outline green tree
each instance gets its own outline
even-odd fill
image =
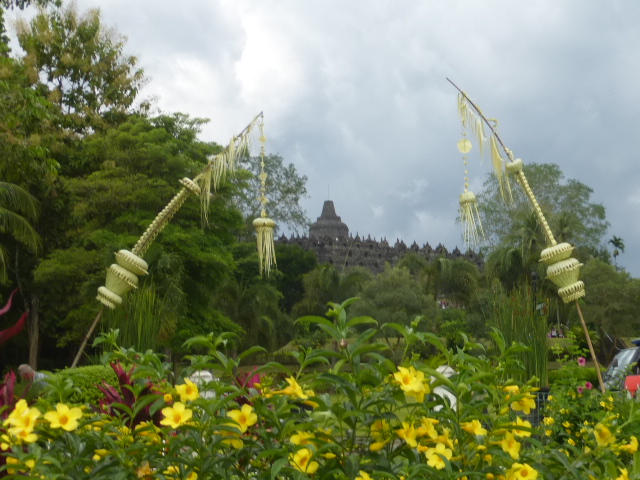
[[[36,254],[40,243],[40,238],[31,223],[37,219],[39,207],[36,199],[26,191],[15,184],[0,181],[0,238],[8,236],[19,242]],[[7,268],[9,261],[9,252],[4,241],[0,245],[0,281],[7,281]]]
[[[608,242],[612,245],[614,249],[613,252],[614,264],[617,269],[617,257],[620,253],[624,253],[625,247],[624,241],[621,238],[614,235]]]
[[[322,316],[326,313],[328,302],[340,303],[349,298],[358,296],[361,287],[373,277],[369,271],[361,267],[347,268],[340,272],[331,264],[321,264],[303,276],[304,296],[292,309],[293,316],[298,317],[306,315],[317,315]]]
[[[559,166],[554,164],[541,164],[531,163],[524,166],[526,177],[550,225],[556,228],[560,239],[571,238],[576,247],[597,248],[601,245],[608,226],[604,207],[600,204],[591,201],[592,189],[575,179],[566,180]],[[538,236],[530,222],[523,223],[521,219],[526,219],[532,207],[520,187],[512,184],[514,200],[513,205],[507,206],[502,198],[495,175],[491,174],[485,182],[483,194],[478,195],[478,205],[484,230],[490,246],[494,247],[510,239],[520,238],[522,242],[515,245],[519,247],[534,247],[534,241],[538,243]],[[529,231],[519,231],[527,224]]]
[[[62,207],[62,198],[60,194],[59,165],[51,154],[58,142],[55,125],[56,119],[56,109],[37,91],[31,88],[23,67],[20,62],[6,56],[0,56],[0,157],[0,177],[5,182],[17,185],[37,199],[41,209],[38,220],[31,214],[31,223],[42,240],[42,248],[37,251],[43,254],[52,244],[52,237],[61,230],[58,216]],[[27,327],[29,342],[28,348],[23,346],[20,352],[29,351],[29,363],[36,367],[38,346],[39,314],[37,296],[32,288],[32,272],[38,260],[34,249],[19,242],[3,241],[3,246],[11,252],[13,266],[10,280],[19,286],[31,315]],[[17,342],[12,342],[4,348],[12,349]],[[20,358],[17,354],[10,358]]]
[[[64,8],[57,8],[50,11],[42,10],[29,22],[22,20],[17,23],[18,41],[26,53],[24,59],[28,74],[34,83],[39,85],[50,101],[59,107],[64,116],[63,126],[74,132],[83,133],[93,130],[101,130],[122,122],[132,107],[144,79],[142,70],[137,68],[137,58],[124,55],[124,39],[102,25],[99,10],[93,9],[80,16],[74,4]]]
[[[277,271],[273,273],[274,280],[279,290],[283,296],[281,303],[283,308],[287,313],[291,313],[295,304],[302,300],[304,296],[304,275],[315,269],[318,263],[316,253],[312,251],[306,251],[298,245],[288,245],[276,243]]]
[[[351,314],[355,316],[366,315],[374,317],[381,323],[396,323],[407,326],[419,315],[425,315],[434,321],[438,311],[436,303],[432,296],[426,294],[421,286],[411,275],[406,268],[393,268],[386,264],[384,272],[379,274],[363,285],[360,294],[361,301],[354,304],[351,309]]]
[[[178,180],[186,176],[192,178],[218,149],[217,145],[200,141],[197,137],[203,121],[178,114],[149,119],[135,114],[117,128],[88,135],[82,143],[87,166],[95,169],[91,174],[66,179],[65,184],[68,197],[68,216],[62,218],[67,240],[50,251],[34,271],[35,286],[41,293],[44,335],[60,346],[69,345],[74,351],[100,306],[94,299],[97,287],[104,283],[104,268],[114,261],[113,252],[123,248],[131,248],[158,213],[180,188]],[[158,326],[157,339],[185,339],[193,334],[226,329],[232,324],[215,304],[212,293],[231,277],[234,267],[234,259],[229,248],[242,224],[241,216],[232,204],[233,185],[226,183],[210,201],[210,227],[202,229],[199,201],[194,198],[187,201],[144,255],[149,267],[149,275],[141,279],[140,289],[152,288],[154,298],[144,299],[148,314],[146,320]],[[155,316],[158,310],[171,297],[171,308],[163,310],[166,319],[159,323]],[[200,327],[208,329],[203,332],[197,331]]]
[[[277,222],[279,227],[285,226],[295,234],[305,233],[309,227],[310,221],[305,212],[300,205],[300,200],[307,197],[306,183],[308,178],[304,175],[300,175],[293,164],[285,165],[283,157],[277,155],[268,155],[264,158],[266,178],[266,194],[269,201],[267,205],[267,214]],[[247,170],[250,174],[243,177],[243,187],[241,193],[236,199],[238,207],[249,222],[261,215],[261,205],[259,201],[261,184],[260,175],[260,157],[244,157],[239,161],[239,166]]]

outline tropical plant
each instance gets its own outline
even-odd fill
[[[25,246],[34,253],[37,253],[41,240],[32,223],[37,219],[39,208],[37,200],[25,190],[17,185],[5,182],[0,182],[0,235],[4,238],[0,246],[0,281],[7,281],[7,270],[10,258],[6,240],[9,237]]]
[[[614,263],[617,269],[617,258],[620,253],[624,253],[625,247],[624,241],[621,238],[614,235],[608,242],[612,245],[614,249],[613,252]]]
[[[540,387],[548,387],[548,347],[547,340],[548,326],[546,317],[541,317],[535,307],[531,289],[513,289],[510,293],[499,292],[495,297],[492,314],[488,323],[501,332],[507,345],[514,344],[526,345],[526,349],[521,350],[518,354],[524,368],[520,373],[514,373],[514,377],[523,382],[533,378]]]

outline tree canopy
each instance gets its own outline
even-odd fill
[[[603,205],[592,201],[591,197],[593,192],[591,188],[575,179],[566,180],[559,166],[555,164],[540,164],[532,163],[524,165],[524,171],[528,181],[554,233],[560,241],[569,241],[576,246],[596,249],[602,245],[604,236],[609,225],[606,219],[605,209]],[[490,174],[484,184],[483,194],[478,195],[478,206],[484,231],[490,245],[494,246],[506,241],[528,250],[541,243],[538,229],[531,220],[531,205],[520,187],[513,185],[511,189],[514,200],[512,206],[504,203],[495,174]]]

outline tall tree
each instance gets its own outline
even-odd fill
[[[569,234],[576,247],[599,248],[608,227],[604,207],[600,204],[591,201],[592,189],[574,178],[566,180],[558,165],[526,163],[524,169],[527,179],[546,217],[553,227],[561,227],[560,235],[565,239]],[[531,209],[530,203],[520,188],[512,185],[514,200],[513,205],[506,205],[502,198],[496,177],[491,173],[484,184],[484,192],[477,197],[483,228],[491,246],[495,246],[508,239],[517,237],[533,239],[536,235],[518,235],[517,230],[524,226],[517,219],[527,218],[528,213]],[[569,226],[573,231],[569,232]]]
[[[355,302],[351,309],[351,314],[355,316],[362,315],[370,315],[381,323],[387,323],[392,322],[407,326],[419,315],[428,315],[433,322],[437,313],[437,306],[433,296],[426,294],[421,286],[411,275],[407,269],[399,267],[393,268],[386,264],[384,272],[379,274],[362,286],[360,294],[361,302]]]
[[[613,252],[614,264],[617,270],[617,257],[620,253],[624,253],[625,246],[624,242],[621,238],[614,235],[608,242],[612,245],[614,249]]]
[[[306,183],[308,177],[299,174],[294,164],[285,165],[283,157],[276,155],[268,155],[264,158],[266,178],[266,191],[269,202],[267,208],[269,216],[275,220],[280,228],[285,226],[294,233],[299,234],[307,231],[310,221],[300,204],[301,200],[307,197]],[[248,171],[250,175],[239,177],[244,184],[241,194],[236,199],[238,207],[243,213],[246,219],[250,221],[260,216],[261,210],[261,205],[259,201],[261,181],[260,176],[260,157],[244,157],[240,162],[240,166]]]
[[[132,246],[158,213],[180,188],[179,180],[183,177],[193,177],[208,160],[208,156],[219,151],[219,146],[197,140],[201,121],[178,114],[149,119],[134,115],[117,128],[87,136],[82,142],[87,161],[96,170],[87,175],[66,180],[70,213],[64,224],[68,241],[48,253],[33,272],[37,287],[42,291],[42,308],[47,317],[43,329],[44,333],[61,345],[77,345],[98,309],[94,292],[104,281],[104,267],[113,262],[113,252]],[[241,228],[241,215],[233,207],[230,196],[234,186],[227,184],[210,201],[210,227],[205,230],[201,226],[200,203],[194,199],[188,200],[147,252],[145,258],[149,264],[149,276],[142,279],[141,289],[148,283],[155,298],[145,298],[149,321],[162,326],[165,338],[181,336],[184,325],[201,325],[214,332],[222,317],[211,295],[233,273],[234,261],[229,247],[234,241],[234,233]],[[169,296],[173,301],[170,309],[162,309],[168,320],[158,324],[154,312]]]
[[[304,296],[293,308],[292,312],[295,317],[306,315],[318,315],[323,316],[327,311],[328,302],[340,303],[347,299],[358,295],[363,285],[370,280],[373,276],[369,271],[361,267],[354,267],[345,269],[340,272],[331,264],[320,264],[313,270],[303,276]]]
[[[100,155],[84,150],[88,138],[126,120],[142,80],[142,71],[135,69],[135,58],[123,55],[123,40],[103,27],[97,11],[82,17],[70,7],[66,9],[41,10],[30,23],[23,21],[19,27],[19,40],[26,54],[16,60],[6,57],[0,57],[3,66],[0,78],[0,150],[3,160],[0,166],[0,177],[24,187],[39,200],[42,206],[42,213],[36,227],[43,240],[42,255],[50,259],[63,259],[65,249],[78,248],[70,229],[75,208],[69,187],[73,178],[86,176],[110,164],[100,165]],[[61,333],[54,328],[55,312],[71,302],[67,297],[43,299],[52,285],[57,289],[63,286],[58,283],[45,284],[37,280],[47,277],[52,264],[39,264],[34,255],[19,255],[20,261],[16,268],[16,279],[22,288],[31,317],[29,324],[29,361],[34,367],[38,359],[41,326],[48,338],[57,338]],[[84,255],[66,255],[71,259],[96,265],[97,261]],[[40,312],[46,309],[50,317],[41,324]],[[74,276],[68,287],[83,281]],[[92,275],[93,270],[87,267],[84,271]],[[35,273],[41,265],[43,274]],[[71,265],[66,274],[73,272]]]
[[[143,71],[137,67],[137,58],[124,54],[124,39],[102,25],[99,10],[93,9],[81,16],[73,3],[65,8],[57,8],[50,11],[42,10],[29,22],[22,20],[17,23],[18,41],[26,54],[24,58],[28,73],[34,84],[38,84],[50,101],[59,107],[64,116],[64,126],[73,132],[84,133],[93,130],[101,130],[121,123],[129,112],[144,81]]]

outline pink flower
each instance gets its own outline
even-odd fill
[[[578,361],[579,366],[584,367],[586,364],[586,359],[584,357],[580,357],[579,356]]]
[[[585,384],[585,388],[589,390],[593,388],[593,387],[592,383],[587,381]]]
[[[582,389],[584,388],[580,386],[578,387],[577,388],[578,394],[582,394],[584,389]]]

